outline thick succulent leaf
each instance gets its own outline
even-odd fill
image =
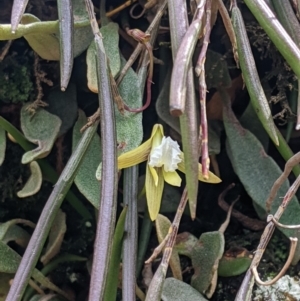
[[[156,229],[156,231],[159,243],[161,243],[163,240],[167,235],[168,234],[171,223],[168,218],[160,214],[159,213],[155,221]],[[179,255],[176,249],[173,249],[172,254],[170,258],[170,265],[174,278],[179,279],[177,280],[182,280],[182,274]]]
[[[26,164],[36,159],[45,157],[48,155],[52,148],[57,136],[58,136],[61,124],[61,120],[56,116],[50,113],[43,109],[39,108],[34,115],[27,110],[31,103],[27,103],[22,107],[21,112],[21,127],[23,132],[26,139],[33,143],[38,145],[38,147],[25,153],[22,158],[22,163]]]
[[[269,137],[267,133],[264,129],[261,123],[257,117],[257,116],[251,103],[249,103],[246,109],[243,114],[239,120],[242,126],[251,132],[260,142],[264,147],[265,150],[267,151],[269,144]]]
[[[102,35],[103,39],[104,48],[108,58],[111,71],[113,78],[119,73],[121,66],[120,56],[118,46],[119,42],[118,23],[111,22],[103,27],[101,27],[100,31]],[[95,93],[98,93],[97,75],[97,71],[96,56],[95,57],[96,49],[95,42],[93,41],[88,48],[86,60],[87,64],[87,70],[88,86],[91,91]]]
[[[194,248],[198,242],[198,238],[195,237],[195,236],[188,232],[183,232],[179,234],[178,234],[176,238],[176,241],[175,248],[181,256],[182,255],[186,256],[190,258],[191,259]]]
[[[224,239],[224,235],[218,231],[203,233],[200,238],[198,242],[194,247],[193,251],[191,255],[192,264],[195,272],[193,276],[192,275],[191,285],[201,293],[205,294],[209,298],[211,297],[215,290],[217,282],[217,273],[219,261],[223,255],[225,242]]]
[[[12,249],[7,245],[1,241],[0,242],[0,272],[7,273],[15,273],[17,270],[21,260],[21,256]],[[60,294],[67,297],[65,293],[55,285],[51,282],[40,272],[36,269],[34,269],[32,274],[32,278],[33,278],[41,284],[47,288],[59,293]]]
[[[13,33],[15,32],[19,24],[28,3],[28,0],[14,0],[13,3],[12,11],[11,16],[11,29]]]
[[[119,111],[115,105],[115,114],[117,134],[117,144],[119,147],[119,154],[129,151],[139,146],[143,138],[142,113],[132,113],[125,111],[123,116]],[[140,90],[139,82],[138,77],[131,67],[123,79],[119,86],[119,91],[122,98],[127,105],[132,108],[142,107],[142,101],[143,97]],[[121,59],[122,69],[126,62],[122,57]]]
[[[19,245],[24,248],[27,246],[31,236],[30,237],[29,233],[22,228],[17,225],[13,224],[7,229],[7,230],[2,240],[5,244],[9,243],[9,242],[13,241]]]
[[[35,33],[28,34],[23,36],[27,41],[32,49],[42,58],[46,60],[53,60],[58,61],[60,58],[60,50],[59,41],[55,35],[53,34],[44,33],[40,33],[37,32]],[[22,24],[29,24],[37,22],[41,22],[41,20],[35,16],[30,14],[24,14],[21,21]]]
[[[76,176],[74,181],[76,185],[79,190],[95,208],[99,209],[100,201],[100,184],[97,180],[95,176],[97,168],[101,159],[101,149],[100,138],[96,132],[93,138],[84,158],[83,159]],[[79,116],[77,121],[73,129],[72,149],[75,149],[80,139],[81,135],[80,130],[86,123],[87,119],[83,111],[79,110]]]
[[[91,29],[91,26],[85,26],[78,28],[74,28],[74,57],[78,56],[89,47],[94,38],[94,36]],[[89,21],[89,20],[84,0],[72,0],[73,7],[74,23],[81,23]]]
[[[253,201],[254,208],[261,219],[265,219],[267,215],[266,210],[266,202],[273,184],[282,173],[282,171],[274,160],[266,154],[263,146],[255,136],[250,132],[242,127],[232,111],[229,102],[224,102],[223,116],[225,129],[227,137],[226,149],[236,174],[237,174],[247,192]],[[291,201],[282,216],[280,222],[287,225],[294,224],[299,224],[300,206],[295,196]],[[280,188],[272,204],[271,213],[274,214],[280,205],[284,196],[290,187],[289,182],[286,180]],[[287,237],[294,236],[300,238],[300,233],[296,230],[290,230],[279,228]],[[298,243],[296,254],[300,254],[300,248]]]
[[[58,0],[57,3],[59,22],[59,31],[60,53],[60,60],[61,90],[64,91],[67,87],[71,76],[73,65],[74,52],[73,48],[74,34],[74,25],[72,4],[72,0]]]
[[[162,295],[161,297],[163,301],[207,301],[207,299],[202,296],[199,292],[189,285],[181,281],[174,278],[167,278],[164,282],[163,288]]]
[[[223,256],[219,262],[218,273],[219,276],[224,277],[230,277],[239,275],[245,272],[249,267],[252,261],[252,257],[246,249],[240,248],[242,249],[237,250],[233,250],[231,253],[231,250],[226,251]]]
[[[59,253],[63,239],[67,229],[66,224],[66,214],[60,210],[59,209],[58,213],[55,218],[54,221],[50,230],[48,242],[45,253],[41,258],[41,262],[45,265],[55,256]]]
[[[30,168],[31,174],[29,178],[22,189],[16,193],[19,198],[25,198],[27,197],[35,194],[40,190],[42,183],[43,178],[42,177],[42,173],[39,165],[36,161],[32,161],[31,163],[30,161]]]
[[[57,87],[52,90],[49,94],[46,101],[49,105],[45,108],[48,112],[57,116],[61,119],[62,123],[60,128],[59,135],[60,136],[66,133],[74,124],[78,114],[77,96],[76,91],[76,85],[71,82],[65,92],[63,92]]]
[[[4,129],[0,127],[0,166],[1,166],[5,158],[6,144],[6,133]]]
[[[1,223],[0,226],[0,240],[1,242],[4,238],[6,234],[9,229],[9,228],[18,223],[18,221],[14,219],[8,221],[4,223]]]

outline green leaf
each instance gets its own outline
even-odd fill
[[[121,67],[120,55],[118,46],[119,42],[118,23],[111,22],[105,26],[101,27],[100,31],[102,35],[105,52],[108,58],[111,72],[114,78],[119,72]],[[94,40],[90,45],[88,49],[86,58],[87,66],[87,70],[88,86],[91,91],[98,94],[97,74],[96,55],[95,57],[96,49]]]
[[[74,124],[78,114],[77,96],[76,91],[76,85],[71,82],[65,92],[63,92],[57,87],[52,90],[49,94],[46,101],[48,105],[45,109],[50,113],[55,115],[59,117],[62,122],[59,133],[59,137],[60,136],[66,133]]]
[[[188,232],[183,232],[179,234],[178,234],[176,238],[176,243],[175,248],[178,252],[180,254],[191,258],[193,251],[194,248],[198,241],[198,240],[195,236]]]
[[[245,249],[240,249],[237,254],[236,250],[234,250],[231,255],[230,250],[226,251],[223,256],[219,262],[218,271],[218,275],[222,277],[230,277],[239,275],[247,271],[252,261],[252,256],[249,256],[249,252]]]
[[[124,234],[124,230],[127,211],[128,207],[126,205],[123,209],[119,217],[116,227],[113,240],[112,247],[112,251],[110,259],[109,267],[106,284],[104,296],[104,301],[114,301],[116,300],[119,277],[118,278],[120,267],[122,249]]]
[[[2,240],[5,244],[7,244],[12,241],[24,248],[27,246],[30,239],[30,237],[29,233],[22,228],[17,225],[13,224],[7,229],[7,230]]]
[[[5,130],[1,127],[0,128],[0,166],[1,166],[5,158],[6,144],[6,134]]]
[[[22,158],[22,163],[26,164],[30,162],[39,158],[43,158],[47,156],[51,150],[55,141],[57,136],[58,136],[61,124],[61,120],[56,116],[47,112],[46,110],[39,108],[33,116],[28,110],[30,103],[26,103],[21,110],[21,127],[25,137],[31,142],[38,145],[37,148],[26,152]]]
[[[254,208],[261,219],[265,219],[267,215],[266,210],[266,202],[273,184],[282,173],[282,171],[274,160],[266,154],[264,148],[257,138],[250,132],[242,127],[232,111],[228,97],[224,91],[222,96],[224,100],[223,117],[227,140],[226,149],[234,169],[245,189],[253,201]],[[294,196],[279,221],[284,224],[299,224],[300,206],[296,197]],[[287,180],[282,184],[273,203],[271,209],[272,215],[276,212],[282,201],[282,197],[286,194],[290,186]],[[294,236],[300,238],[300,233],[296,231],[279,228],[287,237]],[[300,247],[297,245],[296,254],[300,254]]]
[[[94,36],[91,29],[91,25],[83,27],[77,28],[75,26],[74,33],[74,57],[78,57],[81,53],[87,49],[93,40]],[[73,10],[74,20],[75,24],[81,23],[85,22],[85,23],[89,22],[89,20],[84,0],[72,0],[73,6]]]
[[[8,246],[0,240],[0,272],[7,273],[14,273],[17,271],[19,264],[21,260],[21,256]],[[34,269],[32,275],[33,278],[41,284],[47,288],[53,290],[66,297],[69,299],[65,292],[64,292],[51,282],[40,272],[36,269]]]
[[[42,173],[39,165],[36,161],[32,161],[31,163],[30,161],[30,168],[31,174],[29,178],[22,189],[16,193],[19,198],[25,198],[27,197],[35,194],[40,190],[42,183],[43,178],[42,177]]]
[[[59,210],[53,222],[49,235],[48,242],[45,253],[41,258],[41,262],[45,265],[54,257],[59,253],[63,240],[65,234],[67,229],[66,222],[66,214],[60,210]]]
[[[207,301],[199,292],[189,285],[181,281],[174,278],[167,278],[164,282],[162,294],[162,300],[165,301]]]
[[[143,137],[142,113],[133,113],[125,111],[123,116],[115,106],[115,114],[117,134],[117,142],[119,154],[129,151],[137,147],[141,144]],[[132,108],[141,107],[143,97],[140,90],[139,80],[137,75],[131,67],[127,72],[125,76],[119,86],[119,92],[122,98],[127,105]],[[123,68],[126,62],[125,59],[121,58],[121,67]]]
[[[241,125],[251,132],[253,134],[254,134],[264,147],[265,150],[267,150],[269,145],[269,137],[267,133],[264,129],[261,123],[258,119],[253,107],[251,103],[249,103],[246,109],[241,117],[239,121],[240,121]]]
[[[42,32],[37,32],[29,34],[24,35],[24,37],[27,41],[32,49],[42,58],[46,60],[51,60],[58,61],[60,58],[60,50],[59,41],[55,35],[53,34],[44,33],[41,31]],[[35,16],[30,14],[24,14],[21,20],[22,25],[23,24],[30,24],[38,22],[41,22],[41,20]]]
[[[208,232],[201,235],[199,240],[195,246],[191,255],[192,264],[196,273],[192,276],[191,285],[201,293],[205,294],[210,299],[215,290],[217,282],[217,273],[219,261],[223,255],[225,242],[224,239],[224,235],[218,231]]]
[[[74,181],[76,185],[79,190],[95,208],[99,209],[100,201],[100,184],[97,180],[95,176],[97,168],[101,159],[101,149],[100,138],[96,132],[93,138],[84,158],[83,159],[76,176]],[[83,111],[79,110],[79,114],[78,119],[74,126],[73,131],[72,150],[74,151],[82,135],[79,130],[87,123],[87,119]]]
[[[168,234],[171,223],[168,218],[160,214],[159,213],[155,221],[156,229],[156,231],[159,243],[161,243],[163,240],[167,235]],[[179,255],[176,249],[173,249],[170,259],[170,266],[174,277],[179,280],[182,280],[182,274]]]

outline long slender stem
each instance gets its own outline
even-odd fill
[[[57,182],[44,208],[25,252],[23,256],[12,285],[5,301],[20,301],[26,288],[32,272],[38,260],[51,227],[54,219],[76,175],[79,166],[96,130],[98,123],[96,123],[85,131],[79,142],[77,147],[68,162]]]
[[[136,289],[136,262],[137,240],[138,240],[137,233],[138,226],[137,205],[138,181],[138,166],[134,166],[124,170],[124,205],[127,205],[128,207],[125,224],[125,230],[124,228],[125,235],[123,243],[123,251],[122,284],[122,296],[123,300],[133,301],[136,300],[135,287]]]
[[[116,217],[117,185],[118,185],[117,164],[117,155],[116,134],[114,112],[114,107],[112,95],[110,88],[110,80],[108,62],[102,39],[95,16],[91,0],[85,0],[86,5],[94,35],[96,51],[98,90],[98,94],[101,118],[102,166],[101,197],[96,236],[89,295],[89,301],[103,300],[112,246],[112,241]]]

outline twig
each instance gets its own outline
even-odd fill
[[[268,198],[266,202],[266,211],[269,212],[270,212],[271,208],[271,206],[276,196],[279,189],[284,182],[288,177],[294,166],[298,165],[300,161],[300,152],[298,152],[286,162],[284,170],[280,177],[277,179],[272,187]]]
[[[275,224],[271,220],[267,225],[261,237],[260,242],[255,253],[251,264],[246,274],[241,286],[235,299],[237,301],[243,300],[247,301],[250,300],[251,291],[254,283],[254,279],[259,283],[260,279],[253,277],[257,276],[255,273],[258,266],[268,243],[270,240],[275,229]],[[273,217],[277,220],[279,220],[288,204],[295,194],[300,184],[300,176],[298,176],[294,183],[289,189],[286,194],[281,204]],[[273,186],[271,190],[273,193],[272,195],[277,192],[281,184],[281,180],[286,176],[286,168],[284,174],[280,176]],[[299,161],[294,159],[299,157],[299,153],[298,153],[288,161],[286,165],[290,168],[291,162],[297,164]],[[295,242],[293,242],[291,246],[291,253],[294,247]],[[276,277],[276,280],[280,279]],[[289,260],[286,262],[290,263]]]
[[[1,62],[2,62],[8,52],[13,41],[14,40],[8,40],[3,48],[2,50],[1,48],[0,61]]]
[[[142,50],[143,48],[143,46],[140,42],[135,49],[131,56],[121,71],[116,81],[116,84],[119,85],[123,79],[128,70],[132,65],[135,61],[138,56]],[[157,12],[155,17],[145,33],[146,34],[150,34],[153,29],[157,24],[160,20],[166,8],[167,4],[167,0],[164,0]]]
[[[149,70],[147,82],[147,96],[146,103],[140,108],[135,109],[131,108],[130,108],[126,105],[124,105],[125,110],[129,111],[130,112],[141,112],[146,109],[150,105],[151,101],[151,88],[153,73],[153,56],[152,47],[150,43],[149,42],[150,38],[150,34],[148,34],[144,33],[138,29],[132,29],[134,30],[127,29],[127,33],[144,46],[148,52],[149,56]]]
[[[124,9],[133,4],[133,3],[137,1],[138,0],[129,0],[127,1],[121,5],[114,9],[106,13],[106,16],[110,18],[111,17]]]
[[[265,228],[266,224],[264,221],[262,221],[255,219],[250,218],[241,213],[235,209],[233,209],[231,215],[237,219],[243,226],[254,231],[259,231]],[[230,206],[225,202],[224,197],[227,192],[235,186],[234,182],[228,186],[226,190],[225,190],[219,195],[218,200],[218,204],[223,210],[227,212],[229,210]]]
[[[198,59],[195,69],[196,74],[199,76],[199,82],[200,104],[200,114],[202,138],[201,142],[202,146],[201,162],[202,164],[202,173],[204,178],[207,179],[209,178],[209,168],[210,162],[208,150],[208,131],[206,109],[206,98],[207,88],[205,78],[205,67],[204,67],[208,45],[211,31],[211,0],[207,0],[205,8],[206,14],[205,34],[204,36],[203,45],[200,53]]]

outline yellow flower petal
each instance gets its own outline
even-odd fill
[[[160,145],[163,137],[164,135],[164,133],[162,125],[158,124],[155,124],[153,128],[151,136],[152,140],[152,149]]]
[[[198,180],[203,182],[217,184],[215,183],[220,183],[222,180],[213,173],[209,171],[209,178],[207,179],[204,178],[202,174],[202,166],[199,162],[198,165]],[[181,172],[185,173],[185,166],[184,161],[184,157],[182,154],[182,160],[183,161],[178,164],[178,168]]]
[[[181,186],[181,181],[182,181],[180,177],[176,171],[172,172],[167,172],[163,169],[162,168],[163,172],[163,176],[165,181],[169,184],[175,186],[179,186],[177,187]]]
[[[147,204],[150,217],[153,222],[156,218],[159,212],[161,204],[161,200],[164,186],[164,181],[163,177],[162,170],[161,168],[157,169],[158,180],[157,187],[155,184],[152,176],[151,173],[149,165],[147,165],[146,172],[146,177],[145,182],[146,192]]]
[[[151,175],[155,184],[156,187],[158,184],[158,176],[157,172],[158,168],[154,168],[152,167],[148,164],[147,163],[150,173],[151,171]]]
[[[152,141],[152,137],[138,147],[128,152],[121,154],[118,158],[118,167],[119,171],[121,169],[130,167],[141,163],[147,160],[151,150]]]

